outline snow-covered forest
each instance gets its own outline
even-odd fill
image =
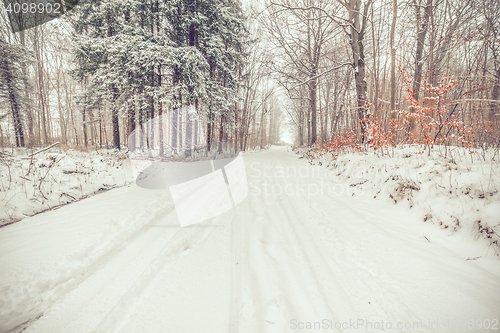
[[[500,316],[500,0],[3,0],[0,11],[0,332],[328,332],[361,331],[474,332],[499,330]],[[29,16],[40,2],[43,10],[62,7],[61,16]]]
[[[328,141],[335,135],[355,130],[357,142],[371,142],[377,146],[404,142],[484,148],[498,146],[498,122],[500,86],[498,2],[494,0],[483,1],[417,0],[399,3],[395,1],[350,1],[274,0],[269,2],[195,1],[81,1],[73,11],[57,20],[17,33],[12,33],[6,11],[2,10],[1,32],[2,50],[2,103],[0,145],[34,147],[58,142],[68,146],[126,147],[128,134],[139,124],[183,105],[196,105],[208,131],[207,140],[219,141],[222,136],[246,149],[279,142],[283,123],[292,122],[294,144],[305,145]]]
[[[241,4],[233,1],[151,1],[109,2],[81,1],[73,11],[58,20],[18,33],[12,33],[6,11],[2,11],[2,39],[3,79],[8,85],[2,85],[2,106],[0,138],[1,146],[35,147],[59,142],[67,147],[90,146],[124,148],[127,144],[127,137],[139,124],[185,105],[195,105],[207,128],[207,141],[232,140],[244,149],[265,146],[279,141],[281,110],[275,91],[261,62],[263,57],[255,31],[255,23],[242,11]]]

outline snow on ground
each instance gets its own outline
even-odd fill
[[[86,152],[71,150],[63,151],[58,146],[30,157],[34,153],[27,149],[4,149],[0,154],[0,226],[20,220],[28,216],[82,199],[101,191],[133,182],[132,176],[125,168],[130,163],[126,154],[110,150],[104,150]]]
[[[473,332],[494,330],[477,329],[478,325],[499,321],[500,262],[486,243],[469,237],[450,237],[449,228],[442,230],[434,224],[423,223],[421,215],[404,205],[396,205],[390,200],[375,200],[372,194],[324,172],[326,168],[311,165],[283,146],[256,153],[244,154],[249,186],[248,198],[233,210],[191,227],[180,228],[169,192],[162,190],[148,190],[132,185],[113,190],[0,228],[0,332],[123,332],[371,332],[384,330],[398,332]]]
[[[448,151],[438,145],[429,155],[427,150],[421,155],[419,147],[404,147],[392,148],[382,156],[382,151],[343,154],[334,159],[327,155],[319,156],[299,151],[303,156],[308,156],[311,163],[325,166],[329,173],[361,191],[369,194],[385,203],[392,202],[404,205],[412,209],[412,213],[420,217],[422,221],[435,224],[445,231],[457,231],[462,238],[485,239],[492,247],[491,251],[500,256],[500,160],[497,151],[483,151],[479,150],[472,154],[468,150],[455,147],[448,147]]]
[[[0,332],[4,332],[24,322],[37,317],[55,302],[61,299],[73,288],[87,279],[115,253],[119,252],[135,237],[149,227],[163,218],[171,209],[171,204],[156,192],[144,190],[134,186],[133,192],[129,187],[116,189],[61,208],[31,217],[0,229],[0,254],[1,258],[0,285]]]

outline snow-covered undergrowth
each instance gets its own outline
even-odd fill
[[[500,255],[500,166],[498,153],[494,151],[477,151],[470,155],[469,149],[436,147],[429,152],[422,153],[421,148],[405,146],[386,150],[356,152],[352,150],[344,151],[339,155],[322,152],[312,149],[297,149],[296,152],[309,159],[311,163],[325,166],[335,173],[340,180],[348,183],[359,191],[372,195],[375,199],[384,200],[406,205],[426,223],[432,223],[447,232],[458,233],[467,238],[484,239],[488,241],[496,255]]]
[[[112,150],[104,150],[84,152],[69,149],[65,151],[55,146],[49,150],[33,155],[34,152],[27,149],[5,149],[0,152],[0,226],[21,220],[25,217],[72,202],[111,188],[124,185],[133,181],[133,176],[130,170],[130,161],[125,153]]]

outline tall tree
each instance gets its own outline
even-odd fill
[[[432,7],[432,0],[426,0],[426,3],[424,7],[424,14],[422,19],[422,5],[420,0],[414,0],[413,5],[415,5],[417,26],[416,44],[413,85],[413,96],[417,102],[419,99],[422,76],[423,60],[424,45],[426,36],[428,31],[429,19],[431,15]],[[410,130],[414,130],[415,123],[414,121],[410,121]]]
[[[391,58],[391,65],[390,70],[391,80],[390,97],[390,101],[391,119],[394,119],[396,114],[394,113],[396,102],[396,92],[397,94],[396,87],[397,83],[396,82],[396,57],[395,38],[395,34],[397,18],[397,0],[393,0],[393,13],[391,27],[390,36]]]
[[[21,147],[25,147],[25,134],[23,126],[23,119],[22,110],[26,108],[29,104],[29,100],[26,99],[24,93],[26,76],[22,69],[31,59],[31,55],[25,48],[20,45],[10,44],[0,38],[0,100],[6,100],[9,104],[14,126],[16,146]]]

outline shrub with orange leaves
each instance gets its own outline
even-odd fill
[[[357,144],[356,134],[353,130],[349,130],[343,135],[337,135],[333,136],[331,140],[325,143],[317,143],[312,147],[308,153],[309,157],[320,157],[326,155],[330,156],[334,159],[338,157],[340,154],[355,151],[359,152],[363,150],[363,148]]]
[[[401,110],[400,114],[407,118],[410,122],[415,124],[414,128],[407,134],[413,144],[422,144],[426,146],[433,146],[437,144],[442,144],[455,138],[464,125],[455,112],[456,106],[451,110],[447,109],[446,93],[456,85],[457,81],[453,78],[443,78],[438,86],[433,86],[424,81],[422,89],[425,95],[421,102],[413,97],[413,92],[410,87],[411,83],[408,77],[405,74],[404,78],[405,84],[404,88],[408,95],[405,99],[407,100],[412,111]]]
[[[386,131],[382,128],[381,120],[377,117],[372,117],[366,128],[368,134],[369,142],[369,147],[375,150],[382,148],[387,148],[390,146],[394,145],[394,139],[395,137],[393,127],[393,121],[395,120],[390,120],[390,129]]]

